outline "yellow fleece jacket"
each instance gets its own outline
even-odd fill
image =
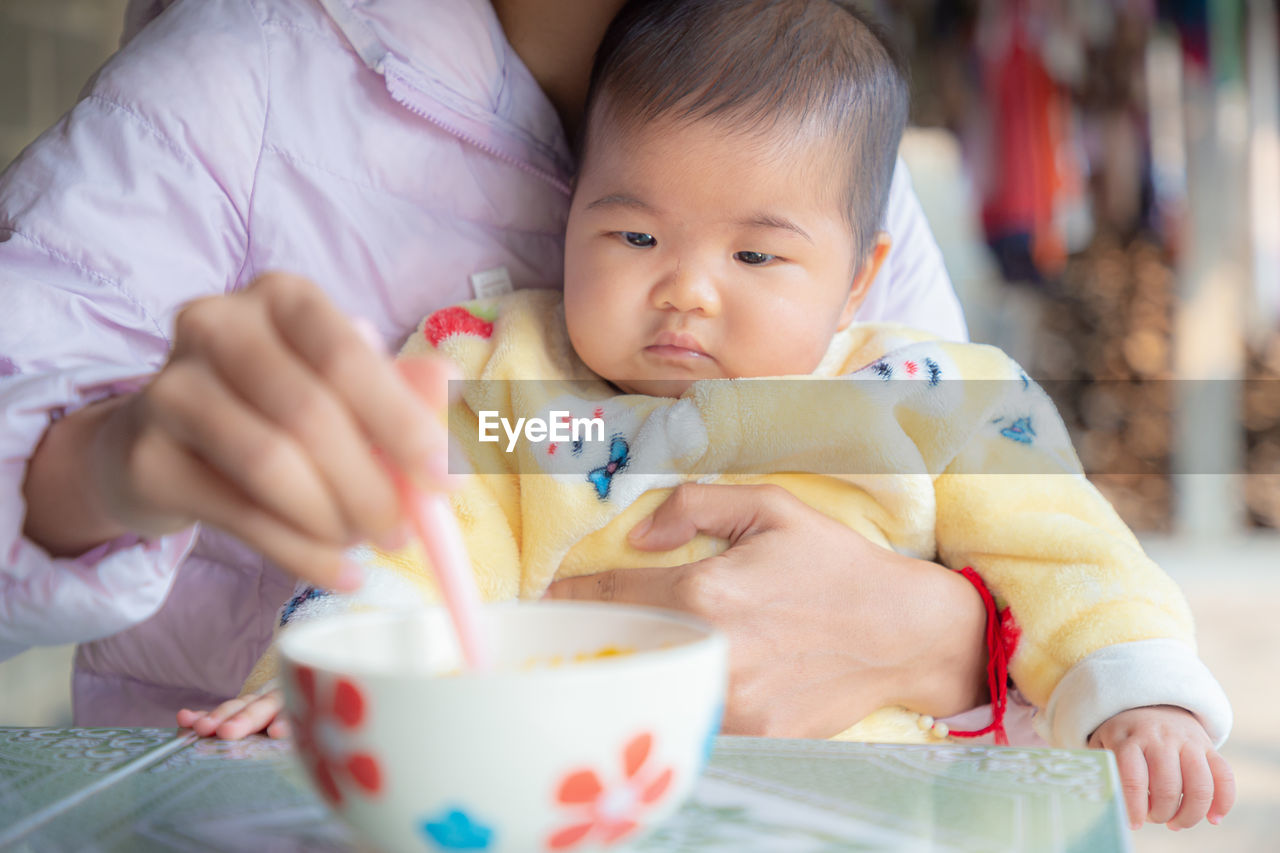
[[[1192,619],[1179,589],[1145,554],[1106,500],[1086,480],[1053,404],[1011,359],[993,347],[939,341],[901,326],[853,325],[838,336],[812,377],[699,381],[678,399],[621,394],[581,364],[568,341],[559,292],[524,291],[446,309],[427,317],[401,350],[405,356],[436,350],[454,361],[467,382],[448,415],[451,440],[476,472],[452,498],[485,599],[539,598],[553,580],[608,569],[681,564],[721,552],[727,543],[704,536],[665,554],[631,549],[626,534],[682,482],[775,483],[881,546],[956,568],[973,566],[1021,630],[1009,670],[1016,686],[1034,706],[1058,712],[1036,722],[1049,741],[1078,746],[1101,721],[1127,707],[1167,703],[1190,707],[1220,741],[1231,723],[1225,697],[1194,655]],[[356,556],[368,569],[372,598],[389,589],[376,578],[406,580],[433,598],[429,567],[416,547],[394,554],[361,547]],[[841,732],[840,739],[917,742],[931,738],[906,709],[885,709]],[[1130,680],[1152,669],[1194,674],[1190,694],[1153,684],[1116,690],[1115,679]],[[283,621],[356,604],[302,589],[287,606]],[[514,440],[498,419],[560,423],[560,436],[523,432]],[[1073,673],[1071,697],[1054,697],[1069,673]]]

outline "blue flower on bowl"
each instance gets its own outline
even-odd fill
[[[425,821],[422,826],[423,833],[439,848],[445,850],[488,850],[495,834],[493,829],[472,819],[467,813],[454,807],[435,818]]]

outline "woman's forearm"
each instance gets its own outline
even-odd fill
[[[916,656],[898,667],[895,704],[939,718],[962,712],[989,702],[987,679],[986,612],[982,599],[972,584],[960,574],[928,561],[913,560],[904,578],[904,588],[916,604],[907,615],[909,624],[903,626],[904,636],[917,638],[912,644]]]

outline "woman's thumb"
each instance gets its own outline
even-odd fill
[[[640,522],[627,537],[631,545],[642,550],[668,550],[682,546],[701,533],[728,540],[731,545],[749,533],[758,531],[769,524],[777,509],[773,497],[780,489],[765,486],[685,484],[676,488],[651,516]]]

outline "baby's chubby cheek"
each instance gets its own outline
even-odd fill
[[[566,327],[570,344],[578,357],[591,371],[608,379],[613,355],[608,344],[611,337],[616,341],[616,333],[610,331],[607,324],[598,317],[594,320],[590,304],[585,304],[581,298],[572,298],[566,289],[564,306]]]
[[[743,374],[757,377],[772,376],[798,376],[811,374],[821,362],[829,342],[807,336],[803,339],[784,342],[775,338],[757,343],[752,349],[755,363],[750,374]]]

